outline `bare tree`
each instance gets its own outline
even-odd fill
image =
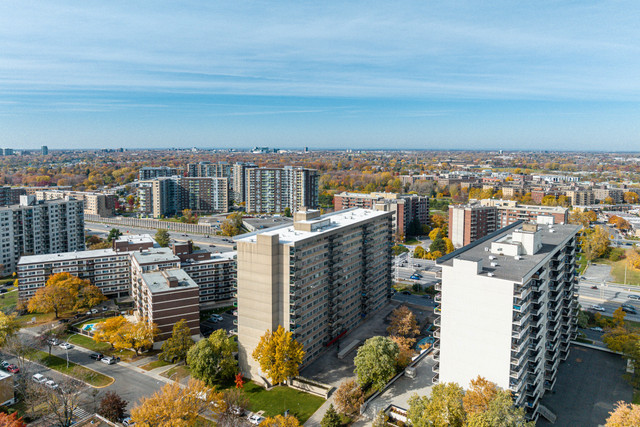
[[[38,346],[43,348],[47,348],[50,356],[52,348],[60,338],[64,335],[65,331],[65,326],[59,326],[50,328],[49,326],[44,326],[40,331],[40,333],[35,337],[35,341]]]
[[[225,403],[226,410],[221,414],[218,420],[218,424],[222,427],[233,426],[238,425],[238,419],[249,405],[249,400],[245,393],[242,389],[235,388],[231,388],[223,391],[223,400]]]
[[[56,389],[47,389],[45,395],[44,401],[46,404],[52,419],[56,421],[56,424],[62,427],[68,427],[72,425],[73,413],[79,406],[81,390],[86,386],[78,381],[67,376],[64,380],[62,380]]]

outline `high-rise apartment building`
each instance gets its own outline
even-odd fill
[[[434,298],[440,305],[436,308],[434,358],[438,363],[434,367],[434,382],[455,382],[466,388],[470,381],[480,376],[513,393],[515,404],[525,408],[531,420],[538,417],[538,402],[545,392],[554,388],[559,362],[567,359],[571,339],[576,337],[577,295],[576,250],[579,225],[554,225],[552,218],[546,216],[544,224],[516,222],[439,259],[438,264],[442,265],[442,284],[435,287],[442,292]]]
[[[552,217],[556,224],[568,223],[568,209],[560,206],[548,206],[520,205],[515,201],[509,200],[485,199],[478,202],[474,202],[464,205],[449,205],[449,219],[448,234],[454,246],[458,248],[471,243],[501,228],[520,220],[529,221],[536,221],[540,216],[547,217]]]
[[[3,274],[9,274],[15,272],[19,258],[23,255],[35,255],[74,251],[85,250],[83,202],[78,200],[72,199],[44,201],[36,201],[35,196],[20,196],[20,204],[0,208],[0,262],[3,266]]]
[[[52,191],[36,191],[36,200],[48,200],[63,199],[66,197],[71,197],[84,202],[84,215],[98,215],[102,217],[109,217],[114,216],[117,197],[111,194],[96,193],[92,192],[70,191],[65,191],[56,190]]]
[[[429,216],[429,198],[412,194],[404,194],[381,192],[367,193],[344,192],[334,195],[334,207],[335,211],[356,207],[385,211],[389,211],[393,213],[393,232],[405,237],[413,231],[409,228],[414,224],[420,231],[422,225],[429,225],[430,221]]]
[[[44,155],[48,155],[48,146],[44,145],[42,146],[41,147],[41,154]]]
[[[178,180],[179,190],[179,210],[186,209],[190,209],[195,213],[211,213],[228,212],[229,208],[229,178],[205,177],[182,177]]]
[[[206,162],[201,162],[197,163],[191,163],[187,165],[187,177],[211,177],[232,179],[233,173],[233,165],[227,162],[220,162],[216,163]]]
[[[287,207],[293,212],[297,211],[304,207],[313,208],[318,206],[319,175],[317,170],[289,166],[282,168],[254,168],[246,170],[246,211],[254,213],[267,213],[284,212]]]
[[[27,195],[25,188],[20,188],[5,186],[0,186],[0,206],[7,206],[17,204],[19,203],[21,195]]]
[[[168,177],[175,176],[179,174],[178,168],[172,168],[165,166],[161,166],[159,167],[144,167],[139,170],[138,180],[142,181],[145,180],[149,180],[162,177]]]
[[[257,165],[249,163],[238,162],[233,165],[233,183],[232,187],[233,191],[233,199],[236,204],[246,202],[246,173],[247,169],[257,168]]]
[[[570,200],[571,206],[576,206],[580,205],[583,206],[587,205],[591,205],[595,203],[595,196],[592,190],[570,190],[565,192],[565,194]]]
[[[294,214],[294,224],[266,229],[237,237],[237,287],[239,362],[242,373],[256,379],[263,375],[251,355],[261,336],[268,330],[275,331],[279,325],[293,332],[295,337],[303,346],[306,354],[303,364],[313,361],[324,348],[334,343],[386,304],[390,298],[392,226],[391,213],[360,209],[350,209],[321,216],[318,210],[302,210]]]
[[[139,199],[140,211],[153,216],[154,218],[158,218],[162,216],[173,216],[180,212],[180,207],[179,200],[180,194],[179,177],[173,176],[138,182],[137,194]]]

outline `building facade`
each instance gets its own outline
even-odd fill
[[[26,191],[24,188],[20,188],[5,186],[0,186],[0,206],[8,206],[10,205],[19,204],[21,195],[26,195]]]
[[[194,213],[220,213],[229,211],[229,178],[205,177],[185,177],[178,180],[179,190],[179,210],[186,209],[190,209]]]
[[[264,377],[251,355],[260,338],[268,330],[275,331],[279,325],[294,333],[295,340],[303,344],[305,352],[304,364],[314,360],[324,348],[333,344],[387,303],[390,297],[392,228],[391,213],[360,209],[351,209],[320,216],[319,211],[307,210],[294,213],[294,225],[276,227],[237,237],[237,288],[239,361],[242,374],[256,379]]]
[[[539,400],[545,392],[554,389],[559,362],[568,358],[570,342],[577,334],[576,252],[578,225],[555,225],[550,217],[545,224],[517,222],[439,259],[438,264],[442,265],[442,284],[436,287],[441,291],[434,300],[441,305],[436,307],[434,358],[437,363],[433,369],[435,382],[455,382],[465,387],[479,375],[512,392],[516,405],[526,408],[529,418],[537,420]]]
[[[179,175],[178,169],[165,166],[158,167],[144,167],[139,170],[138,179],[141,181],[145,180],[149,180],[161,177],[169,177]]]
[[[73,199],[42,201],[36,201],[35,196],[26,196],[20,196],[20,204],[0,208],[0,262],[3,266],[3,274],[10,274],[16,271],[18,261],[21,256],[28,255],[55,254],[61,252],[80,251],[85,250],[83,201]]]
[[[68,197],[72,197],[83,202],[85,215],[98,215],[102,217],[110,217],[114,216],[117,197],[111,194],[96,193],[92,192],[70,191],[64,191],[57,190],[53,191],[36,191],[36,200],[50,200],[63,199]]]
[[[253,213],[282,213],[288,208],[293,212],[297,211],[304,207],[315,209],[318,205],[318,197],[319,175],[317,170],[295,167],[286,167],[282,168],[252,168],[246,169],[246,211]]]
[[[247,174],[247,170],[250,169],[257,168],[256,164],[248,163],[238,162],[233,165],[233,199],[236,204],[245,203],[247,198],[246,184]]]

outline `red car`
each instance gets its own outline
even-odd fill
[[[7,367],[7,371],[11,373],[19,373],[20,371],[18,367],[16,365],[12,364]]]

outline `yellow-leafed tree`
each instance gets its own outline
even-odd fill
[[[0,348],[5,346],[10,339],[17,333],[20,328],[20,326],[16,320],[14,315],[8,315],[0,311]]]
[[[116,349],[133,349],[138,356],[140,350],[151,347],[159,331],[156,324],[149,324],[146,318],[135,323],[125,322],[115,333],[113,345]]]
[[[57,319],[59,313],[70,310],[75,307],[78,300],[79,291],[80,287],[89,286],[89,282],[81,279],[66,272],[51,275],[46,283],[45,287],[38,289],[28,302],[28,310],[31,312],[54,313]]]
[[[290,377],[298,376],[298,367],[302,362],[305,353],[302,344],[299,343],[292,337],[293,333],[286,331],[280,324],[277,330],[273,333],[269,330],[261,337],[260,341],[252,353],[253,358],[259,363],[262,371],[265,372],[270,379],[274,384],[278,384]]]
[[[149,398],[143,398],[139,405],[131,410],[131,418],[139,427],[189,427],[196,424],[198,416],[209,410],[220,415],[227,409],[221,393],[216,392],[214,388],[207,387],[202,381],[191,379],[187,386],[183,388],[176,382],[165,385],[162,389]]]
[[[640,425],[640,405],[630,404],[629,404],[622,401],[618,402],[614,411],[610,412],[610,416],[606,421],[606,427],[634,427]]]
[[[300,427],[301,425],[295,416],[289,415],[286,416],[278,415],[274,417],[269,417],[264,420],[260,425],[264,427]]]
[[[128,321],[122,316],[116,316],[108,319],[95,325],[93,332],[94,332],[93,339],[97,342],[105,342],[110,343],[113,348],[116,334],[120,329]]]
[[[488,410],[490,402],[497,396],[499,389],[496,384],[480,376],[475,379],[471,380],[469,389],[466,392],[463,398],[463,406],[467,415],[484,412]]]

